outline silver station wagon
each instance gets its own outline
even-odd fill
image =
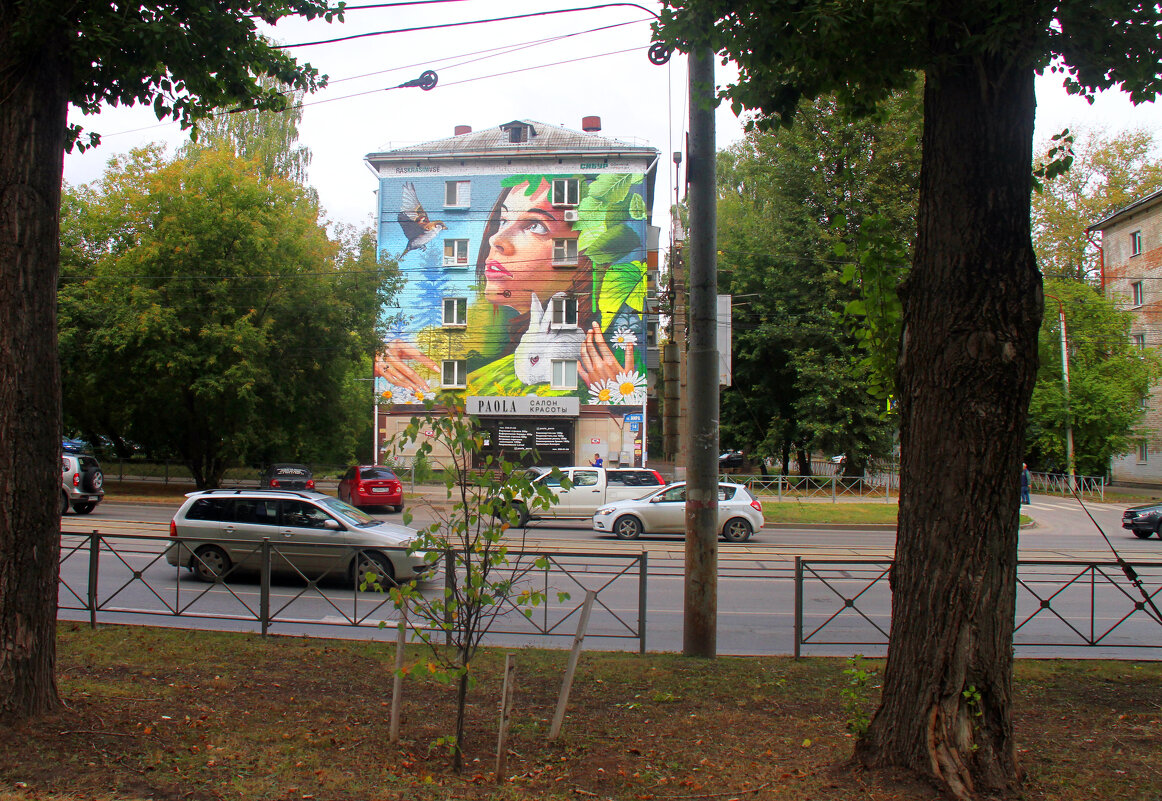
[[[356,585],[387,586],[427,575],[433,568],[423,552],[407,553],[417,533],[413,528],[381,521],[336,498],[311,490],[206,490],[189,494],[170,524],[170,536],[178,539],[165,551],[168,564],[187,568],[204,581],[221,581],[238,570],[262,570],[264,539],[269,542],[271,570],[311,578],[329,577],[353,580]]]

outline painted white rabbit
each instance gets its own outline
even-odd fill
[[[553,360],[579,360],[586,332],[576,325],[552,323],[553,299],[567,297],[564,292],[553,295],[543,307],[536,294],[532,292],[529,319],[529,328],[517,344],[514,355],[514,370],[517,377],[525,384],[547,383],[551,381]]]

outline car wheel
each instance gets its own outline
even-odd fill
[[[97,469],[91,469],[82,474],[82,489],[86,492],[97,492],[101,490],[103,486],[103,473]]]
[[[393,568],[389,559],[381,553],[373,551],[360,550],[353,561],[351,575],[357,589],[385,591],[395,585]]]
[[[518,521],[516,526],[520,528],[525,528],[530,520],[530,515],[527,507],[523,504],[516,504],[514,508],[518,515]]]
[[[723,536],[728,542],[739,543],[749,540],[753,533],[753,528],[747,519],[735,517],[728,520],[723,529]]]
[[[614,522],[612,530],[619,539],[637,539],[643,531],[643,527],[638,519],[630,515],[626,515],[619,518]]]
[[[89,514],[96,507],[97,503],[88,502],[86,503],[82,503],[74,504],[72,508],[75,513],[80,515]]]
[[[205,545],[195,550],[192,566],[193,572],[199,579],[209,582],[219,581],[230,570],[231,562],[226,552],[217,546]]]
[[[395,513],[402,513],[404,508],[403,504],[399,504],[388,508]]]
[[[1154,534],[1154,532],[1147,530],[1133,529],[1133,534],[1139,538],[1144,539],[1148,538]],[[1162,532],[1160,532],[1160,536],[1162,536]]]
[[[69,507],[69,502],[68,497],[66,493],[62,492],[60,506],[59,504],[60,515],[63,516],[68,513]]]

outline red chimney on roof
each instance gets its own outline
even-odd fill
[[[582,118],[582,130],[586,132],[595,133],[601,131],[601,118],[598,116],[586,116]]]
[[[473,132],[472,131],[472,127],[468,125],[457,125],[454,129],[454,135],[457,136]]]

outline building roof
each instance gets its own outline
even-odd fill
[[[1116,211],[1087,228],[1087,232],[1103,230],[1118,222],[1123,218],[1144,210],[1162,201],[1162,190],[1158,190],[1117,211]]]
[[[654,158],[659,151],[646,145],[627,142],[593,133],[578,131],[559,126],[526,119],[516,120],[493,127],[424,143],[368,154],[365,159],[372,161],[426,157],[509,157],[522,155],[597,154],[619,153]],[[510,132],[514,127],[525,127],[527,133],[525,141],[513,142]]]

